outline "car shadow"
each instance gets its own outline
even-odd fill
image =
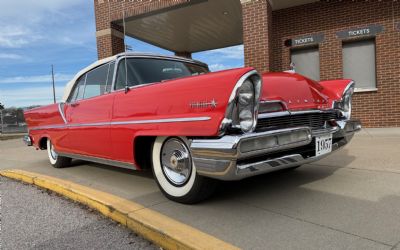
[[[109,171],[111,171],[126,174],[136,176],[148,178],[153,178],[152,170],[147,168],[140,171],[138,171],[131,169],[127,169],[113,166],[104,164],[101,164],[97,163],[74,159],[69,167],[80,167],[84,165],[87,166],[95,168],[100,168]]]
[[[357,158],[349,154],[349,150],[344,149],[322,160],[293,169],[285,169],[252,177],[237,181],[219,182],[219,184],[216,191],[212,197],[204,202],[214,202],[218,200],[240,199],[249,195],[256,195],[257,193],[263,196],[274,195],[278,192],[294,192],[302,186],[313,182],[327,178],[332,175],[339,169],[344,168],[352,163]]]
[[[348,149],[343,149],[325,158],[312,164],[308,164],[294,170],[286,169],[257,176],[252,177],[237,181],[219,181],[217,187],[216,192],[208,199],[202,202],[204,204],[233,199],[239,199],[247,196],[251,194],[253,195],[258,193],[263,196],[273,195],[278,192],[295,192],[295,190],[308,183],[327,178],[340,168],[344,168],[353,162],[356,158],[350,154]],[[149,166],[142,171],[138,171],[127,169],[96,163],[79,160],[73,160],[70,167],[76,167],[85,166],[93,168],[97,168],[128,175],[153,179],[153,174]]]

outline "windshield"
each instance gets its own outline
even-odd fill
[[[120,61],[115,85],[117,90],[125,87],[127,76],[127,84],[130,88],[132,86],[158,82],[190,76],[201,75],[209,72],[208,67],[185,62],[164,59],[144,58],[128,58]],[[128,69],[126,73],[125,66]]]

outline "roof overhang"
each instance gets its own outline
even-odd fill
[[[126,35],[151,44],[171,51],[180,52],[189,52],[191,53],[243,44],[242,9],[242,3],[250,0],[191,0],[184,4],[176,5],[172,7],[125,18],[125,31]],[[277,10],[296,6],[319,1],[317,0],[269,0],[273,10]],[[118,20],[117,23],[123,25],[123,20]]]
[[[276,10],[288,8],[297,6],[311,3],[315,2],[319,2],[319,0],[269,0],[270,3],[274,11],[275,10]]]
[[[193,0],[185,4],[159,11],[147,13],[142,15],[125,18],[126,35],[146,42],[171,51],[180,52],[196,52],[237,45],[242,44],[243,39],[242,32],[242,10],[240,0]],[[123,24],[121,19],[118,23]]]

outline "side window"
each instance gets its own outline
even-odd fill
[[[81,76],[77,82],[72,93],[72,95],[70,95],[69,102],[74,102],[83,99],[85,83],[86,78],[86,74],[82,76]]]
[[[84,99],[85,99],[97,96],[104,94],[106,90],[107,76],[108,72],[109,64],[108,64],[101,66],[87,73],[87,77],[85,87],[84,95]]]
[[[110,93],[111,91],[112,84],[114,75],[115,62],[112,62],[109,67],[107,80],[106,89],[106,93]]]
[[[124,60],[121,60],[118,66],[115,88],[117,90],[125,88],[126,82],[128,86],[129,87],[140,84],[136,76],[136,73],[131,64],[124,61],[127,59],[122,59]],[[126,72],[125,66],[127,66],[128,70],[128,72]],[[128,79],[126,81],[126,77],[127,75]]]

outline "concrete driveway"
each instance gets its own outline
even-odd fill
[[[310,164],[293,171],[279,172],[232,183],[222,183],[214,196],[205,202],[192,206],[178,204],[165,199],[159,191],[150,173],[137,173],[97,164],[77,162],[70,168],[58,170],[51,167],[48,162],[46,153],[25,147],[20,140],[0,141],[0,169],[22,169],[66,179],[87,186],[111,193],[142,204],[173,218],[244,249],[400,249],[400,129],[365,129],[353,139],[352,143],[342,150],[327,158],[314,164]]]

